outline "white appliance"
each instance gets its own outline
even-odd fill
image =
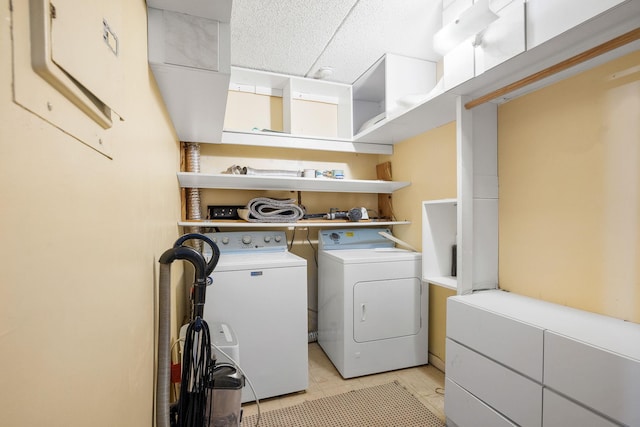
[[[394,248],[394,243],[378,233],[390,233],[389,229],[371,228],[353,229],[323,230],[319,232],[318,281],[318,343],[344,378],[354,377],[425,364],[428,360],[428,287],[421,282],[421,253]]]
[[[208,323],[226,323],[232,327],[238,340],[240,366],[255,388],[258,399],[266,398],[304,390],[308,387],[307,276],[306,260],[287,251],[286,234],[282,231],[250,231],[246,232],[222,232],[205,234],[219,246],[221,255],[217,265],[211,276],[212,284],[207,287],[204,317]],[[242,393],[242,402],[256,400],[250,387],[245,386]]]

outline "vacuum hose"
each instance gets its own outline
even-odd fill
[[[170,345],[170,315],[171,311],[170,302],[170,264],[177,259],[187,260],[192,263],[195,269],[196,303],[199,307],[198,311],[202,311],[204,306],[204,290],[206,286],[206,279],[215,267],[219,259],[220,251],[216,244],[206,237],[199,234],[187,234],[176,241],[174,247],[165,251],[159,259],[160,267],[159,290],[158,358],[156,392],[156,427],[170,427],[170,398],[169,394],[170,386],[170,369],[171,364]],[[202,255],[195,249],[182,245],[185,241],[191,239],[202,240],[211,247],[213,255],[208,264]]]

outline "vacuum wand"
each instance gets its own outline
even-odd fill
[[[199,384],[196,401],[200,402],[206,394],[204,387],[206,380],[205,376],[210,362],[209,332],[205,322],[202,318],[204,307],[207,278],[215,268],[220,256],[220,251],[216,244],[205,236],[198,234],[187,234],[178,239],[172,248],[165,251],[159,259],[160,267],[158,343],[158,371],[156,389],[156,426],[161,427],[168,427],[172,425],[170,412],[169,397],[170,369],[170,316],[171,312],[170,303],[170,264],[177,259],[189,261],[194,267],[195,271],[194,296],[194,306],[195,320],[190,327],[198,335],[202,335],[202,354],[196,359],[194,350],[185,351],[185,360],[196,362],[194,368],[184,371],[181,392],[181,398],[178,404],[178,423],[182,426],[198,425],[199,420],[203,419],[205,412],[205,408],[199,406],[195,412],[189,410],[194,400],[194,393],[183,394],[183,388],[186,393],[189,384]],[[208,263],[202,254],[194,248],[183,246],[184,242],[191,239],[200,240],[211,246],[213,255]],[[195,424],[191,423],[192,418],[196,420]]]

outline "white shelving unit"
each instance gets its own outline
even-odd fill
[[[457,289],[457,278],[452,275],[453,256],[452,247],[457,244],[457,199],[441,199],[443,200],[423,201],[422,220],[422,277],[423,281],[452,289]]]
[[[556,12],[566,2],[556,2],[551,6],[545,0],[529,0],[527,9],[531,9],[534,2],[536,7],[535,13],[526,15],[527,41],[531,38],[532,29],[545,28],[552,17],[557,21],[565,21],[566,15],[573,25],[568,27],[565,22],[558,22],[559,28],[552,29],[552,37],[546,34],[543,43],[528,46],[526,50],[458,85],[447,89],[439,85],[422,101],[399,114],[388,117],[355,136],[353,141],[386,144],[394,144],[434,128],[456,120],[456,100],[458,96],[466,96],[471,100],[487,94],[511,84],[637,28],[640,17],[640,3],[635,1],[608,0],[601,2],[594,0],[585,1],[571,0],[571,12],[588,8],[588,13],[579,12],[580,19],[574,18],[573,13]],[[558,81],[636,50],[640,47],[640,41],[635,41],[583,63],[512,92],[505,96],[495,99],[493,103],[501,103]]]
[[[352,85],[308,78],[284,75],[276,73],[246,69],[238,67],[231,67],[231,73],[229,89],[234,91],[273,96],[282,98],[283,114],[283,132],[290,135],[303,135],[319,137],[322,135],[310,135],[305,129],[305,118],[301,111],[301,101],[317,102],[334,106],[336,128],[327,127],[326,132],[331,134],[323,135],[328,138],[351,140],[352,134]]]
[[[181,188],[190,188],[228,189],[247,190],[280,190],[326,192],[363,193],[379,193],[388,194],[411,184],[408,182],[402,182],[375,180],[361,180],[343,179],[266,176],[239,175],[227,174],[211,174],[188,172],[179,172],[177,175]]]

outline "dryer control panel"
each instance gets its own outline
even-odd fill
[[[319,249],[324,250],[359,249],[379,248],[390,247],[394,247],[394,243],[380,234],[381,232],[392,234],[388,228],[358,228],[354,229],[321,230],[319,233]]]

